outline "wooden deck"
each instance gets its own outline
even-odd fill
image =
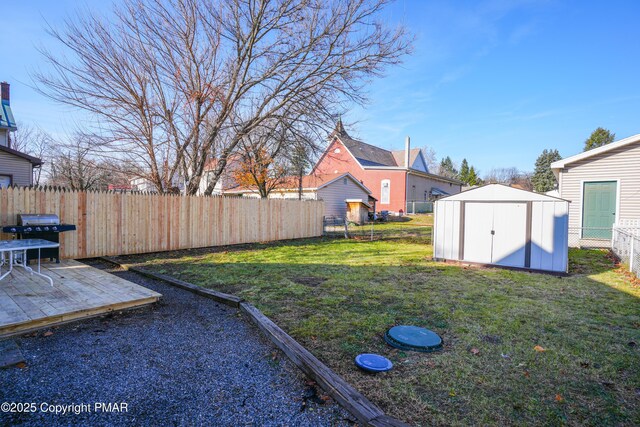
[[[54,284],[52,288],[45,279],[34,275],[30,275],[21,268],[14,268],[13,273],[0,282],[0,337],[18,334],[75,320],[148,304],[157,301],[161,294],[148,289],[103,271],[73,260],[61,260],[61,264],[49,263],[42,263],[42,273],[52,277]]]

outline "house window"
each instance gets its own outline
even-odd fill
[[[380,203],[383,204],[389,204],[390,202],[390,179],[386,179],[381,181],[381,199]]]
[[[346,185],[347,185],[348,182],[346,176],[343,180],[343,184]]]
[[[0,175],[0,188],[6,188],[12,184],[12,176],[10,175]]]

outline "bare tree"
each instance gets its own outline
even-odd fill
[[[421,151],[426,163],[427,169],[430,173],[438,173],[439,168],[439,164],[437,160],[435,151],[432,147],[428,146],[421,147]]]
[[[106,165],[102,164],[91,155],[92,142],[91,137],[80,133],[75,133],[67,144],[59,145],[57,151],[56,155],[52,157],[49,172],[48,184],[77,190],[100,189],[106,189],[109,182],[110,174],[110,168]]]
[[[11,148],[41,159],[54,148],[56,144],[51,136],[41,128],[32,126],[29,124],[20,122],[16,125],[18,129],[14,134],[11,140]],[[41,178],[43,166],[33,168],[33,183],[39,186]]]
[[[298,193],[298,199],[302,201],[303,189],[303,178],[308,168],[312,166],[313,162],[312,161],[313,156],[319,151],[319,148],[308,142],[313,139],[303,134],[298,135],[288,153],[287,159],[289,163],[289,169],[292,175],[296,177],[296,182]]]
[[[261,198],[267,198],[270,192],[285,183],[290,184],[292,176],[297,176],[299,185],[304,172],[309,165],[311,153],[319,151],[320,147],[314,142],[319,140],[293,120],[281,120],[277,122],[270,121],[244,137],[238,145],[238,153],[234,161],[241,164],[232,166],[234,180],[241,185],[257,187]]]
[[[327,129],[335,111],[343,109],[347,102],[363,103],[365,84],[410,51],[411,41],[404,28],[390,29],[379,20],[379,13],[390,0],[219,0],[125,0],[123,7],[117,8],[109,21],[90,15],[68,22],[62,31],[50,28],[50,34],[67,48],[69,61],[52,52],[42,51],[55,72],[35,75],[41,92],[55,100],[93,113],[100,122],[102,141],[92,148],[105,156],[131,159],[141,165],[140,176],[152,182],[160,192],[167,190],[178,175],[184,180],[187,194],[197,193],[206,162],[213,156],[218,159],[205,193],[211,194],[229,159],[245,136],[271,121],[292,120],[314,127]]]
[[[507,185],[511,185],[521,183],[525,184],[527,180],[531,181],[527,173],[519,171],[516,167],[511,167],[509,168],[493,168],[484,176],[484,181],[490,183],[499,183]],[[527,188],[530,184],[526,184]]]
[[[241,140],[238,147],[238,154],[235,160],[240,164],[235,167],[232,175],[235,182],[242,186],[255,186],[262,198],[267,198],[270,192],[284,182],[288,172],[280,153],[286,142],[286,136],[282,129],[276,128],[264,128],[256,129]]]

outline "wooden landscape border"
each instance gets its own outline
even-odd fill
[[[121,263],[111,257],[100,257],[100,259],[124,269],[150,278],[162,281],[166,283],[211,299],[238,309],[256,324],[259,330],[291,360],[300,369],[308,376],[315,381],[335,400],[358,420],[366,425],[377,427],[408,427],[408,424],[387,415],[378,407],[333,371],[254,306],[236,296],[207,289],[198,286],[163,274],[155,273],[127,264]]]

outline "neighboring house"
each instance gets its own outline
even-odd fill
[[[640,220],[640,134],[551,163],[551,168],[559,183],[558,191],[561,198],[571,201],[569,211],[569,230],[573,237],[584,239],[610,239],[612,225],[616,223],[621,224],[630,221]]]
[[[157,192],[156,186],[150,181],[145,178],[138,177],[130,180],[129,185],[132,191],[146,192],[151,193]]]
[[[0,188],[4,188],[10,185],[28,186],[33,185],[33,168],[41,167],[42,160],[11,148],[11,133],[17,130],[16,123],[10,105],[10,85],[5,82],[0,82],[0,89],[1,100],[0,107]]]
[[[361,200],[367,204],[371,191],[350,173],[324,174],[304,176],[302,180],[302,200],[323,200],[325,204],[324,215],[344,217],[347,211],[346,200]],[[299,199],[299,179],[295,177],[289,177],[277,188],[272,190],[268,197],[274,199]],[[256,189],[248,188],[239,188],[233,191],[226,191],[225,194],[234,194],[246,197],[261,197]]]
[[[240,188],[233,175],[241,167],[241,156],[232,154],[228,158],[226,165],[221,175],[217,181],[212,193],[214,195],[228,194],[229,192],[233,193],[234,189],[235,190]],[[204,167],[203,176],[200,182],[198,193],[200,195],[204,194],[209,184],[213,178],[215,169],[218,163],[218,159],[213,158],[213,159],[208,160]]]
[[[348,172],[369,189],[378,201],[378,209],[397,213],[406,212],[407,202],[436,200],[441,197],[460,193],[462,182],[430,173],[420,149],[411,149],[409,137],[406,141],[405,150],[389,151],[351,138],[344,129],[342,122],[338,121],[336,128],[330,137],[329,146],[313,168],[311,175],[338,175]]]

